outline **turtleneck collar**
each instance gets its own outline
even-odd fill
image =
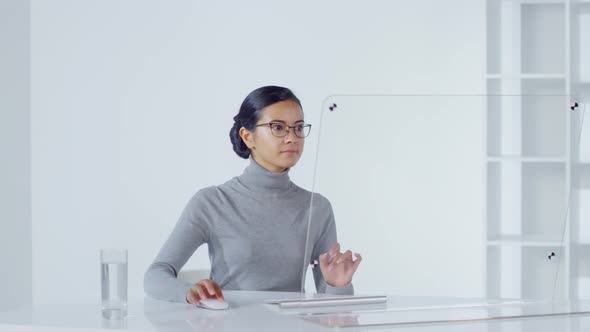
[[[289,189],[291,183],[289,175],[289,168],[283,172],[277,173],[269,171],[256,162],[253,157],[249,157],[250,163],[245,169],[242,175],[241,174],[238,178],[244,185],[252,190],[257,190],[273,192]]]

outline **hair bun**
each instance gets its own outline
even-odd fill
[[[232,144],[234,152],[240,156],[241,158],[248,159],[251,153],[250,149],[247,146],[243,141],[239,133],[241,125],[239,119],[235,119],[235,123],[230,130],[229,137],[230,135],[230,140]]]

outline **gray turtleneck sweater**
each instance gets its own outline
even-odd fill
[[[188,203],[171,234],[146,272],[144,278],[144,288],[147,294],[158,299],[185,303],[185,297],[192,284],[177,279],[177,274],[199,246],[207,242],[211,264],[211,278],[224,290],[300,291],[301,287],[307,227],[310,208],[311,192],[304,190],[291,182],[287,171],[276,174],[265,169],[252,159],[242,175],[233,178],[222,185],[205,188],[197,192]],[[309,243],[305,262],[319,260],[318,256],[328,251],[333,243],[337,242],[334,217],[329,200],[318,194],[314,193]],[[318,292],[333,294],[351,295],[353,291],[352,283],[342,288],[336,288],[326,284],[318,266],[312,270]]]

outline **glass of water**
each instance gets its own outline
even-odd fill
[[[101,267],[101,288],[102,298],[101,307],[103,317],[107,319],[124,319],[127,315],[128,281],[128,263],[127,265],[128,254],[126,249],[101,249],[100,253]]]

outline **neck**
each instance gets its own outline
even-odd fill
[[[238,179],[246,186],[253,190],[260,191],[271,191],[269,192],[283,191],[291,187],[292,184],[289,177],[289,169],[287,169],[282,172],[274,172],[267,169],[258,163],[254,158],[250,158],[250,165],[245,169],[243,174]]]
[[[254,160],[256,163],[265,169],[270,172],[277,173],[281,173],[288,170],[288,168],[281,167],[274,165],[271,164],[263,160],[252,155],[250,159]]]

